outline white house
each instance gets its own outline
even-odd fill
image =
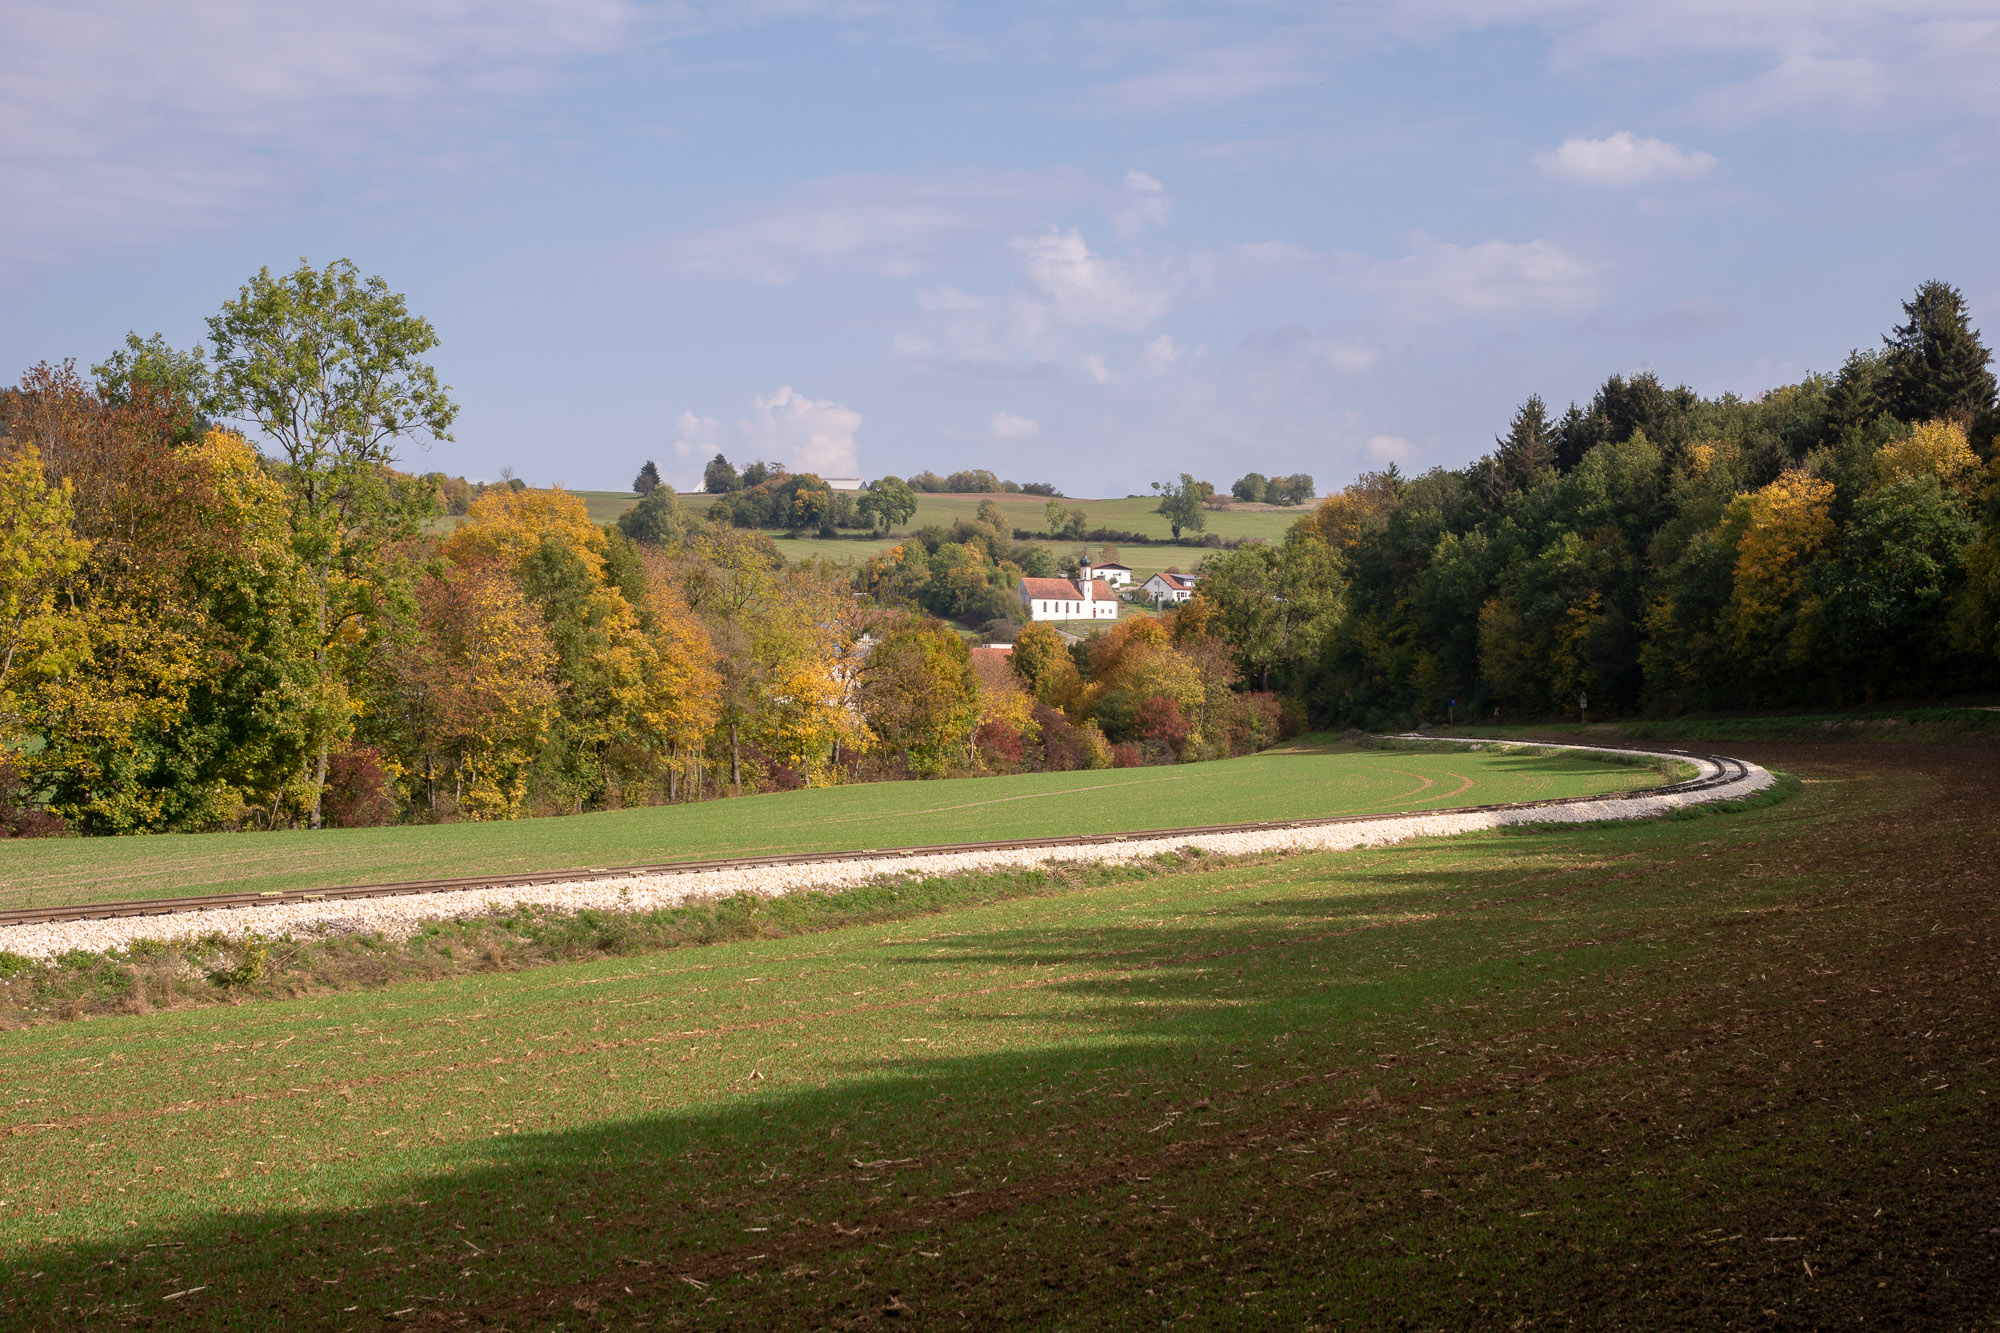
[[[1168,573],[1161,573],[1153,576],[1142,585],[1142,590],[1157,604],[1178,604],[1186,602],[1194,595],[1199,576]]]
[[[1095,578],[1115,588],[1122,588],[1130,585],[1132,581],[1132,569],[1117,562],[1095,563],[1084,561],[1079,572],[1079,579],[1088,579]]]
[[[834,491],[859,492],[865,489],[862,479],[857,477],[823,477],[822,480]]]
[[[1062,579],[1024,578],[1019,581],[1017,593],[1028,616],[1032,621],[1113,620],[1118,618],[1118,602],[1110,586],[1101,580],[1086,580],[1078,583]]]

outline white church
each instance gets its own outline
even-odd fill
[[[1096,574],[1091,565],[1086,563],[1080,567],[1077,580],[1023,577],[1019,582],[1017,592],[1030,621],[1096,620],[1116,621],[1119,614],[1118,599],[1111,585]]]

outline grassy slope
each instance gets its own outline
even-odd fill
[[[0,907],[304,887],[781,852],[879,848],[1365,813],[1595,793],[1657,781],[1650,772],[1576,759],[1497,755],[1418,755],[1300,745],[1208,764],[921,783],[877,783],[545,820],[301,833],[172,835],[145,838],[0,841]]]
[[[172,1327],[331,1328],[402,1320],[512,1327],[846,1327],[891,1313],[984,1326],[1670,1327],[1987,1326],[2000,1288],[1993,970],[1999,862],[1984,812],[1994,754],[1820,750],[1748,757],[1810,763],[1803,791],[1785,805],[1717,818],[1479,838],[1191,872],[819,935],[331,998],[45,1028],[0,1038],[13,1131],[0,1140],[0,1246],[17,1282],[0,1293],[0,1324],[65,1328],[90,1313]]]
[[[959,518],[973,518],[981,501],[991,500],[1000,505],[1016,528],[1038,531],[1046,527],[1045,498],[1013,495],[922,495],[909,529],[932,525],[948,526]],[[1062,500],[1065,509],[1082,508],[1090,515],[1089,526],[1138,532],[1166,540],[1172,533],[1164,517],[1155,512],[1155,499]],[[1262,537],[1277,541],[1310,507],[1272,508],[1261,506],[1236,506],[1207,514],[1207,531],[1226,537]],[[775,532],[788,559],[824,558],[839,563],[859,563],[896,544],[902,537],[821,540],[816,538],[793,539]],[[1180,546],[1121,546],[1120,560],[1134,569],[1136,582],[1172,566],[1192,570],[1207,553],[1202,549]],[[581,491],[594,521],[611,522],[637,502],[636,494]],[[698,514],[706,507],[706,497],[691,495],[682,497]],[[1074,552],[1076,543],[1042,542],[1058,552]]]

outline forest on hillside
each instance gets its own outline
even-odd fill
[[[1705,397],[1647,374],[1610,376],[1588,405],[1553,414],[1538,395],[1527,398],[1491,451],[1466,468],[1367,474],[1325,501],[1282,542],[1209,558],[1203,590],[1247,674],[1305,703],[1316,721],[1371,726],[1460,717],[1575,715],[1585,696],[1592,716],[1834,705],[2000,689],[2000,473],[1995,464],[1995,376],[1959,291],[1932,281],[1915,292],[1878,348],[1854,351],[1836,373],[1811,375],[1753,398]]]
[[[1954,288],[1926,283],[1878,349],[1754,399],[1705,398],[1646,374],[1610,377],[1589,405],[1554,414],[1531,396],[1487,455],[1463,469],[1368,474],[1307,510],[1279,542],[1238,539],[1206,557],[1196,598],[1161,617],[1129,616],[1074,643],[1018,620],[1017,579],[1057,573],[1052,548],[1014,531],[998,505],[911,534],[857,565],[784,560],[777,544],[714,506],[746,488],[692,503],[643,473],[645,497],[614,524],[595,523],[578,495],[514,482],[482,486],[399,468],[399,450],[449,433],[457,408],[425,359],[438,336],[399,296],[344,262],[255,277],[209,321],[209,346],[185,351],[135,336],[86,375],[70,363],[37,365],[0,396],[0,834],[91,834],[505,819],[855,781],[1198,761],[1257,749],[1306,725],[1400,726],[1446,716],[1568,714],[1587,692],[1593,716],[1815,705],[1993,689],[2000,672],[2000,493],[1990,359]],[[915,492],[904,482],[854,498],[873,525],[909,520]],[[816,506],[825,483],[776,471],[755,480],[773,505]],[[1312,477],[1252,478],[1269,504],[1312,496]],[[1211,487],[1185,475],[1160,498],[1198,512]],[[966,632],[984,627],[1014,641],[1010,654],[971,651]],[[1081,523],[1049,495],[1049,527]]]

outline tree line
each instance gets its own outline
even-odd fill
[[[1557,414],[1531,395],[1489,452],[1470,466],[1406,476],[1394,467],[1364,476],[1326,500],[1280,542],[1209,559],[1201,588],[1246,674],[1302,702],[1318,721],[1371,726],[1456,716],[1574,716],[1586,696],[1593,716],[1826,705],[1993,689],[2000,679],[2000,479],[1995,462],[1995,383],[1988,353],[1955,287],[1929,281],[1914,294],[1878,349],[1855,351],[1835,374],[1815,374],[1752,399],[1668,387],[1651,373],[1610,376],[1589,403]]]
[[[184,352],[138,336],[86,375],[70,363],[36,366],[0,398],[0,833],[122,833],[503,819],[858,780],[1200,759],[1265,743],[1286,720],[1276,700],[1240,695],[1229,651],[1213,639],[1148,623],[1094,645],[1029,634],[1015,663],[997,671],[936,616],[1011,609],[1011,577],[1047,566],[1048,551],[1014,545],[983,512],[974,531],[914,537],[925,573],[786,562],[768,537],[691,506],[642,469],[642,501],[613,525],[594,524],[579,496],[506,478],[490,486],[399,467],[398,450],[449,434],[458,409],[426,358],[438,335],[384,284],[344,262],[256,276],[210,320],[208,346]],[[796,514],[824,501],[825,483],[770,470],[758,485]],[[908,521],[914,494],[901,483],[859,496],[872,524]],[[961,567],[980,561],[975,599]]]

